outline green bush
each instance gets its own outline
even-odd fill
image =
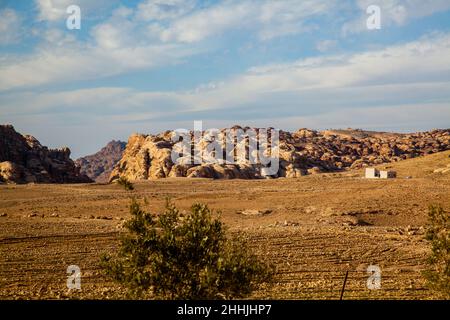
[[[162,299],[222,299],[241,298],[247,296],[261,284],[272,279],[274,268],[254,255],[241,238],[228,238],[223,225],[217,218],[213,218],[213,213],[206,205],[194,204],[189,214],[182,214],[174,205],[167,201],[165,212],[157,216],[142,210],[138,202],[133,199],[130,208],[132,218],[125,223],[126,233],[122,239],[120,250],[114,257],[107,255],[102,256],[102,265],[108,275],[129,289],[132,296]]]
[[[125,190],[130,191],[134,190],[134,185],[125,177],[120,177],[117,181],[118,184],[124,187]]]
[[[430,206],[429,211],[429,223],[426,235],[426,239],[431,242],[431,253],[428,259],[428,268],[425,272],[425,276],[431,289],[435,290],[445,297],[450,299],[450,223],[449,214],[444,211],[442,207],[438,206]]]

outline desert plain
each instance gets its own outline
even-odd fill
[[[251,299],[339,299],[345,275],[349,271],[343,299],[436,299],[436,294],[428,289],[422,275],[430,249],[429,244],[424,238],[427,223],[428,205],[438,204],[450,210],[450,161],[450,150],[421,157],[378,166],[377,168],[395,170],[398,174],[396,179],[365,179],[362,169],[302,176],[294,179],[226,180],[173,178],[136,182],[134,191],[126,191],[118,184],[46,184],[0,185],[0,299],[126,299],[126,291],[104,276],[99,266],[100,254],[117,250],[123,222],[128,219],[130,198],[147,199],[146,209],[153,212],[162,212],[167,196],[182,210],[187,210],[195,202],[205,203],[219,214],[230,234],[238,233],[247,239],[251,249],[277,266],[274,282],[253,293]],[[81,271],[81,290],[67,289],[68,265],[78,265]],[[367,267],[377,265],[381,271],[381,288],[369,289]]]

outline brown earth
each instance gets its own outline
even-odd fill
[[[450,172],[436,169],[448,168],[450,162],[450,150],[414,159],[410,159],[387,165],[398,172],[398,179],[376,180],[362,178],[362,170],[302,176],[294,179],[256,180],[221,180],[172,178],[135,183],[135,191],[126,192],[117,184],[52,185],[48,184],[0,185],[0,299],[18,299],[91,298],[100,299],[124,297],[124,291],[103,276],[98,264],[100,254],[117,248],[120,226],[128,216],[129,196],[149,199],[148,209],[161,212],[166,197],[171,197],[177,206],[186,210],[194,202],[202,202],[221,212],[221,218],[229,228],[229,232],[242,232],[257,253],[270,259],[278,268],[275,284],[254,293],[252,298],[297,299],[338,299],[346,271],[350,273],[343,299],[432,299],[438,296],[427,289],[421,274],[429,248],[424,236],[428,205],[432,203],[440,204],[448,211],[450,207]],[[66,270],[69,265],[79,265],[82,273],[82,291],[69,291],[66,286],[67,275]],[[368,275],[366,271],[369,265],[379,265],[382,273],[381,290],[369,290],[366,286]]]

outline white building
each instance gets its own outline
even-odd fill
[[[395,178],[396,176],[396,172],[394,171],[380,171],[380,178],[385,179],[391,178]]]
[[[365,177],[368,178],[379,178],[380,176],[380,174],[378,170],[374,168],[366,168],[365,173]]]
[[[382,179],[395,178],[396,176],[396,172],[394,171],[380,171],[375,168],[366,168],[365,174],[365,178],[369,178],[372,179],[376,178],[377,179],[381,178]]]

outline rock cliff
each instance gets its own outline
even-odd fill
[[[39,183],[73,183],[92,182],[87,176],[80,174],[79,169],[70,158],[70,152],[69,148],[51,149],[41,145],[37,139],[28,135],[23,136],[15,131],[14,127],[10,125],[0,125],[0,183],[28,183],[32,182]]]
[[[294,132],[280,131],[278,148],[279,160],[279,169],[273,177],[282,177],[293,178],[304,175],[358,168],[392,162],[450,149],[450,129],[404,134],[350,130],[318,131],[306,129],[300,129]],[[214,141],[223,147],[224,159],[230,154],[234,161],[224,161],[213,163],[195,164],[193,160],[197,155],[193,152],[183,162],[175,164],[170,157],[175,144],[172,140],[173,132],[169,131],[155,135],[134,134],[130,137],[122,158],[110,175],[110,182],[122,176],[132,180],[145,180],[172,177],[195,177],[232,179],[233,178],[251,179],[264,177],[259,163],[254,164],[248,163],[248,154],[249,138],[239,142],[228,138],[223,128],[216,139],[212,139],[206,135],[201,139],[199,144],[204,158],[214,157],[214,151],[208,150],[207,145]],[[244,148],[248,151],[245,157],[236,157],[236,150]],[[231,150],[225,151],[225,142],[233,144]],[[232,128],[245,131],[252,128],[236,126]],[[189,132],[190,135],[193,141],[193,133]],[[189,149],[194,150],[193,143]]]

